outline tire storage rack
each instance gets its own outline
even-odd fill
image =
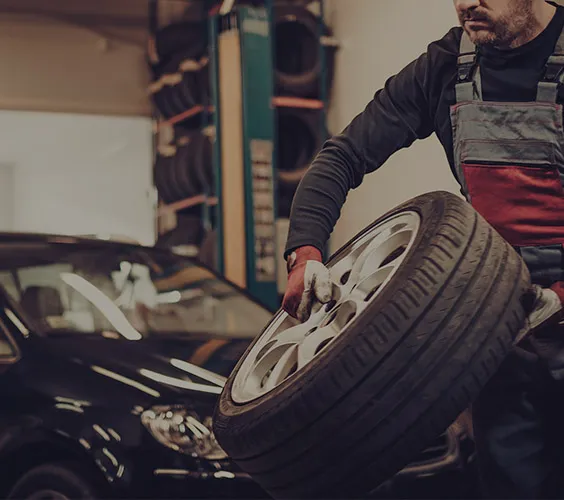
[[[288,229],[291,206],[298,185],[327,136],[326,114],[333,77],[336,42],[324,20],[323,0],[199,0],[195,2],[201,9],[201,20],[179,19],[164,25],[158,24],[159,4],[168,0],[150,0],[151,34],[147,57],[152,79],[148,92],[154,111],[154,183],[159,199],[157,226],[159,236],[157,244],[193,255],[274,310],[278,309],[286,284],[286,270],[282,255]]]

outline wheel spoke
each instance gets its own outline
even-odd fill
[[[268,391],[271,390],[282,382],[291,372],[296,367],[297,361],[297,355],[298,345],[294,344],[286,350],[279,359],[275,366],[273,368],[264,385],[264,390]]]
[[[380,289],[384,283],[393,272],[396,267],[393,262],[378,269],[361,280],[357,285],[351,294],[351,299],[353,296],[355,300],[359,300],[364,303],[368,302]]]
[[[318,353],[318,351],[339,334],[339,329],[334,325],[329,325],[314,332],[309,336],[298,346],[297,353],[297,359],[298,369],[301,369],[309,363]]]
[[[380,241],[365,252],[362,261],[359,259],[355,275],[355,283],[358,283],[376,272],[381,267],[392,263],[396,268],[403,259],[405,255],[405,251],[412,235],[412,231],[407,230],[403,230],[382,241]]]
[[[365,247],[356,260],[351,270],[349,281],[350,287],[351,288],[361,280],[361,274],[367,263],[372,266],[375,264],[373,256],[377,254],[377,250],[386,242],[390,233],[388,229],[380,233]],[[370,262],[366,262],[370,260]]]
[[[309,330],[308,326],[304,324],[301,324],[272,335],[271,339],[261,350],[257,355],[256,359],[257,363],[271,352],[279,347],[290,344],[295,344],[301,342],[302,339],[305,338]]]

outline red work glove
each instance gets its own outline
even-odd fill
[[[558,295],[562,303],[564,303],[564,283],[563,281],[559,281],[555,283],[549,288],[552,290]]]
[[[544,328],[553,326],[563,319],[563,303],[559,292],[564,291],[564,287],[553,289],[556,287],[547,288],[543,288],[537,285],[533,286],[523,299],[525,303],[525,307],[528,313],[526,324],[516,338],[515,343],[519,343],[524,338],[530,335],[533,336]]]
[[[287,260],[288,282],[283,302],[282,307],[288,314],[302,322],[306,321],[309,317],[316,301],[325,304],[331,301],[333,289],[329,271],[322,262],[322,254],[318,249],[312,246],[305,246],[297,249],[289,255]]]

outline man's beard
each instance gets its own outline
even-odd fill
[[[532,4],[530,0],[512,0],[511,8],[510,12],[505,13],[495,21],[489,18],[488,15],[478,10],[466,11],[460,17],[460,21],[465,30],[469,33],[477,46],[490,46],[498,48],[510,48],[515,40],[526,38],[534,31],[535,27],[533,20]],[[488,29],[477,32],[465,26],[465,22],[470,20],[479,21],[483,21],[487,23]]]

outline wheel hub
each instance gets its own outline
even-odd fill
[[[356,319],[384,289],[403,262],[419,232],[420,218],[418,214],[410,211],[396,215],[384,220],[346,246],[328,267],[333,285],[333,300],[327,304],[316,303],[308,320],[302,324],[281,310],[277,313],[245,358],[235,378],[231,392],[234,403],[243,404],[266,394],[307,366],[332,342],[352,325]]]

